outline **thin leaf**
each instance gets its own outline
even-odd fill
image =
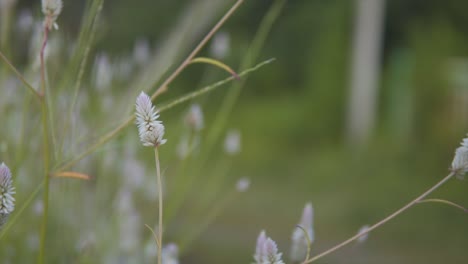
[[[211,58],[203,57],[198,57],[191,60],[190,64],[199,63],[203,63],[210,64],[217,67],[222,69],[230,73],[235,79],[240,80],[240,78],[238,74],[230,67],[224,63],[220,61]]]
[[[61,177],[72,178],[86,180],[90,180],[91,177],[88,175],[81,173],[70,171],[64,171],[66,172],[62,172],[54,173],[53,176],[56,177]]]

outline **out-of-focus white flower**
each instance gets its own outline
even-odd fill
[[[63,5],[62,0],[42,0],[42,11],[43,13],[46,17],[44,22],[46,27],[50,30],[53,28],[58,29],[58,24],[57,26],[56,20],[59,15],[61,12]]]
[[[357,239],[356,241],[359,243],[361,243],[365,242],[368,238],[368,233],[366,233],[364,234],[358,238]],[[369,229],[369,225],[365,225],[363,226],[359,229],[358,234],[361,234],[365,232]]]
[[[239,131],[235,130],[232,130],[228,132],[224,143],[224,149],[227,154],[234,155],[240,152],[241,148],[241,136]]]
[[[261,232],[257,239],[256,250],[254,258],[256,264],[284,264],[281,258],[283,254],[279,252],[276,243],[270,238],[266,236],[265,231],[261,231]]]
[[[304,230],[306,231],[308,236],[311,244],[314,240],[313,219],[313,208],[311,203],[307,203],[304,208],[301,219],[298,225],[305,229],[303,230],[299,228],[295,228],[293,232],[291,237],[292,241],[291,248],[290,257],[293,262],[299,262],[304,260],[306,256],[308,248],[309,247],[306,235],[304,232]]]
[[[138,127],[140,140],[144,146],[157,147],[167,142],[163,138],[165,130],[164,126],[161,121],[157,120],[159,115],[152,104],[151,100],[149,96],[142,91],[136,100],[136,123]]]
[[[34,204],[32,210],[33,208],[33,212],[38,216],[42,215],[44,208],[42,200],[37,200]]]
[[[226,32],[218,32],[213,38],[212,43],[210,47],[210,52],[213,57],[217,59],[223,59],[229,54],[230,48],[230,35]]]
[[[464,138],[461,144],[461,146],[456,149],[454,158],[452,162],[451,169],[451,171],[457,175],[457,177],[462,178],[467,171],[468,173],[468,138]]]
[[[30,32],[32,30],[34,23],[34,19],[30,10],[21,10],[18,16],[17,23],[18,30],[22,33]]]
[[[148,40],[144,39],[140,39],[135,42],[135,43],[133,51],[133,58],[137,65],[143,65],[147,63],[150,58],[151,54],[150,47]]]
[[[201,108],[200,105],[196,104],[192,104],[185,118],[185,124],[190,128],[195,131],[200,131],[204,126],[204,122],[203,113]]]
[[[14,211],[15,200],[13,196],[15,194],[15,190],[12,184],[11,173],[8,167],[2,162],[0,165],[0,228],[5,224],[8,219],[9,215]]]
[[[95,77],[94,75],[96,88],[102,91],[110,86],[114,75],[113,72],[112,67],[108,56],[106,53],[102,53],[97,55],[95,59],[94,67]]]
[[[250,179],[246,177],[243,177],[239,179],[236,184],[236,190],[239,192],[245,192],[249,189],[250,185]]]
[[[141,239],[140,226],[141,228],[140,216],[137,210],[135,209],[133,201],[133,195],[131,191],[125,186],[120,191],[115,201],[115,206],[119,215],[119,249],[127,253],[132,252],[138,248],[139,248]]]
[[[162,263],[167,264],[179,264],[178,256],[179,252],[179,250],[178,246],[174,243],[169,243],[162,248]]]
[[[179,143],[177,147],[177,153],[178,157],[182,160],[186,158],[189,155],[190,151],[189,141],[188,137],[184,136],[185,137],[182,137],[180,142]]]

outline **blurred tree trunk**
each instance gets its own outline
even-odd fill
[[[347,117],[347,132],[348,140],[356,144],[361,144],[367,141],[373,129],[376,110],[376,103],[380,71],[381,38],[382,40],[385,0],[356,0],[356,7],[351,65],[351,78]]]

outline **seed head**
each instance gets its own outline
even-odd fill
[[[278,252],[278,249],[276,243],[270,238],[266,236],[265,231],[262,231],[259,236],[257,240],[256,251],[254,258],[256,264],[284,264],[284,263],[281,258],[282,254],[282,253]]]
[[[454,158],[452,162],[451,169],[451,171],[457,175],[457,177],[462,178],[467,171],[468,173],[468,138],[464,138],[462,142],[461,141],[461,146],[456,149]]]
[[[58,24],[57,26],[56,20],[61,12],[63,5],[62,0],[42,0],[42,11],[43,13],[46,17],[44,22],[48,29],[50,30],[53,28],[58,29]]]
[[[15,190],[12,184],[11,173],[8,167],[2,162],[0,165],[0,227],[5,224],[7,220],[9,215],[13,212],[15,200],[13,196],[15,194]]]
[[[136,100],[136,123],[138,127],[140,140],[144,146],[157,147],[167,142],[167,140],[163,138],[165,130],[164,126],[161,121],[157,120],[159,115],[152,104],[151,100],[149,96],[142,91]]]

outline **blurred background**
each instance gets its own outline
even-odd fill
[[[363,225],[375,223],[419,195],[447,174],[455,150],[468,131],[468,2],[461,0],[328,0],[250,1],[246,0],[202,51],[200,56],[217,58],[239,72],[271,58],[275,60],[243,78],[161,113],[168,141],[160,150],[165,186],[165,241],[179,245],[180,263],[251,263],[257,235],[263,229],[275,240],[288,263],[291,234],[307,201],[313,203],[315,239],[311,255],[319,253],[355,234]],[[187,0],[183,1],[119,0],[106,1],[95,24],[95,33],[84,45],[78,40],[93,1],[64,1],[64,9],[58,20],[59,31],[51,31],[47,54],[48,72],[53,110],[52,119],[55,169],[65,163],[131,114],[136,96],[142,90],[152,93],[189,53],[234,2],[219,0]],[[139,145],[136,127],[131,126],[72,168],[90,175],[93,180],[57,179],[52,180],[47,257],[50,263],[154,263],[154,242],[144,224],[156,227],[157,215],[155,168],[152,151]],[[17,191],[17,208],[29,204],[0,240],[1,263],[30,263],[37,255],[42,196],[27,200],[41,181],[41,140],[39,107],[3,62],[0,66],[0,159],[11,167]],[[324,258],[316,263],[464,263],[468,261],[468,219],[466,213],[448,205],[424,203],[416,206],[371,234],[365,243],[355,243]],[[37,62],[41,18],[40,0],[0,0],[1,50],[32,83],[37,85],[39,74]],[[195,64],[188,67],[156,102],[156,107],[228,77],[223,70],[207,65]],[[467,180],[453,179],[430,196],[468,206]],[[192,103],[200,104],[204,117],[204,129],[194,130],[184,121]],[[82,83],[77,86],[76,79],[85,46],[90,49]],[[245,192],[235,191],[236,182],[243,177],[250,179],[250,188]]]

